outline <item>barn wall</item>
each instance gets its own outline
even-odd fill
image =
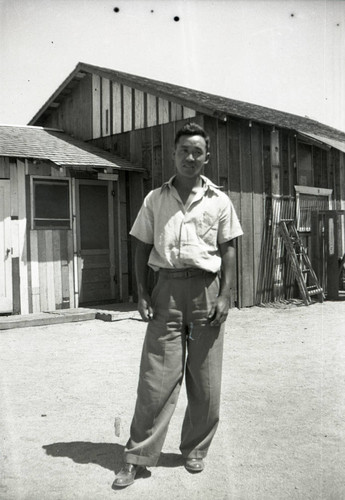
[[[293,288],[284,250],[278,230],[279,220],[284,217],[292,218],[296,216],[295,187],[299,180],[298,135],[293,130],[278,129],[242,119],[228,117],[224,120],[209,116],[197,114],[194,110],[165,99],[157,92],[157,96],[96,75],[89,75],[81,81],[85,88],[89,81],[89,102],[83,104],[76,98],[79,104],[65,103],[53,112],[68,116],[68,108],[75,111],[83,106],[92,109],[92,123],[89,127],[91,142],[105,150],[110,151],[144,167],[144,174],[123,173],[120,177],[119,186],[121,199],[119,211],[119,226],[122,237],[119,252],[119,260],[122,264],[122,286],[124,297],[135,293],[133,270],[133,250],[131,240],[126,237],[144,196],[174,174],[174,167],[172,158],[173,142],[176,129],[190,119],[204,125],[211,137],[211,160],[204,173],[229,193],[243,226],[244,236],[238,240],[238,284],[237,303],[242,307],[292,296]],[[312,147],[314,186],[332,188],[334,195],[334,208],[345,208],[344,155],[335,150],[319,147],[314,143]],[[69,122],[74,134],[82,126],[70,118]]]
[[[197,114],[194,110],[145,92],[99,76],[94,74],[92,77],[92,138],[95,139],[133,131],[184,119],[193,117]]]
[[[87,74],[83,78],[79,80],[73,88],[62,91],[64,98],[57,108],[53,108],[51,112],[46,119],[40,118],[35,125],[60,129],[76,138],[83,140],[88,140],[92,138],[92,79],[91,75]]]

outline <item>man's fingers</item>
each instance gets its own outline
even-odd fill
[[[213,305],[209,313],[208,314],[208,319],[212,320],[215,316],[216,312],[216,307],[217,306]]]
[[[147,304],[141,305],[138,308],[138,309],[142,319],[146,322],[150,321],[153,317],[153,310],[151,306],[146,303]]]

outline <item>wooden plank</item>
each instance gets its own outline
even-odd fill
[[[261,254],[264,225],[265,220],[264,213],[263,179],[263,153],[262,130],[260,126],[253,124],[251,128],[251,153],[252,167],[253,189],[253,225],[253,268],[254,274],[253,281],[254,289],[253,293],[255,298],[257,297],[258,284],[259,278],[259,273],[261,258],[265,257]]]
[[[0,178],[3,179],[9,179],[10,177],[10,167],[9,158],[7,157],[0,157]]]
[[[11,183],[10,182],[11,200],[11,217],[18,216],[18,203],[19,205],[18,198],[18,168],[17,163],[13,163],[12,166],[10,173],[10,177]]]
[[[60,241],[60,235],[61,231],[55,229],[52,233],[52,245],[53,263],[54,285],[55,309],[62,309],[62,293],[61,270],[61,264]]]
[[[134,119],[135,129],[140,129],[144,127],[144,93],[141,91],[135,89],[134,104],[134,111],[135,109],[134,115],[135,115]]]
[[[158,123],[160,124],[164,124],[169,122],[169,103],[167,100],[159,98],[158,103]]]
[[[182,116],[184,119],[188,119],[192,118],[196,116],[196,111],[190,108],[184,106],[183,105]]]
[[[163,182],[167,181],[171,176],[175,174],[175,169],[173,157],[174,146],[175,128],[174,123],[169,123],[162,126],[162,155],[163,177]]]
[[[31,270],[31,287],[32,313],[36,313],[41,311],[40,302],[40,290],[39,271],[38,248],[38,233],[35,229],[30,232],[30,252],[31,260],[30,264]]]
[[[47,286],[47,294],[48,310],[51,311],[56,309],[55,292],[55,276],[54,272],[53,251],[53,231],[48,229],[45,233],[46,257]]]
[[[218,179],[219,185],[221,185],[226,193],[228,191],[229,185],[228,174],[229,176],[228,167],[228,146],[227,127],[227,123],[219,120],[218,123],[218,136],[217,140],[218,146],[218,166],[219,164]]]
[[[150,94],[147,94],[147,126],[149,127],[157,125],[157,97]]]
[[[19,236],[18,241],[20,260],[20,292],[21,314],[27,314],[29,311],[28,288],[28,273],[27,264],[28,260],[27,255],[27,238],[26,234],[27,226],[26,195],[25,170],[25,163],[19,159],[17,160],[18,180],[18,234]]]
[[[112,82],[112,110],[113,130],[113,134],[121,133],[122,128],[121,109],[121,86],[120,84],[116,82]]]
[[[141,165],[142,163],[142,131],[140,130],[135,130],[130,133],[130,160],[133,164],[137,165]]]
[[[70,307],[70,296],[69,271],[68,250],[67,235],[67,231],[61,231],[60,236],[60,243],[61,265],[61,273],[62,295],[62,307],[66,308]]]
[[[129,131],[132,130],[132,89],[124,84],[123,89],[123,132]]]
[[[182,113],[182,106],[174,102],[172,102],[171,105],[171,121],[177,121],[182,119],[183,118]]]
[[[6,179],[6,180],[1,179],[0,182],[0,313],[13,312],[13,290],[12,267],[11,236],[11,228],[10,205],[10,180]]]
[[[45,313],[44,312],[18,316],[7,317],[4,319],[0,319],[0,330],[4,330],[16,328],[39,326],[54,324],[62,324],[72,322],[92,320],[96,319],[97,311],[92,309],[79,308],[77,309],[71,309],[64,311],[57,311]]]
[[[244,235],[240,240],[242,261],[241,265],[242,291],[242,307],[252,306],[255,302],[254,289],[253,243],[253,184],[252,175],[251,152],[251,130],[247,121],[242,121],[240,127],[240,142],[241,174],[240,178],[241,184],[241,222],[243,227]]]
[[[161,126],[156,126],[151,129],[152,135],[151,134],[152,146],[152,164],[153,186],[158,187],[162,185],[163,181],[163,169],[162,156],[162,152],[161,139],[162,141],[161,132]]]
[[[125,173],[120,171],[119,180],[116,184],[116,203],[114,203],[114,219],[115,229],[117,237],[116,242],[115,251],[117,259],[117,282],[119,293],[119,299],[123,301],[122,278],[122,265],[121,242],[121,227],[122,225],[121,214],[120,193],[122,189],[123,183],[125,179]]]
[[[73,238],[72,231],[66,231],[67,235],[67,252],[68,268],[67,266],[68,272],[68,301],[64,297],[64,307],[70,307],[73,305],[74,293],[74,264],[73,260],[74,256],[73,251],[74,246],[73,245]]]
[[[101,78],[97,75],[93,74],[92,77],[92,138],[95,139],[101,137]]]
[[[102,90],[101,94],[102,98],[102,111],[101,115],[102,123],[102,129],[101,136],[110,136],[110,81],[107,79],[102,79],[101,82]]]
[[[48,304],[48,289],[46,263],[46,246],[45,231],[41,230],[37,231],[38,239],[38,250],[39,272],[39,284],[40,296],[41,310],[44,311],[48,310],[49,305]]]
[[[115,236],[113,231],[114,223],[114,198],[112,194],[114,187],[114,183],[109,181],[108,186],[108,219],[109,241],[109,253],[110,251],[109,260],[109,264],[110,268],[108,271],[108,282],[110,278],[111,298],[114,299],[115,297],[115,277],[116,273],[115,258]]]
[[[211,117],[205,116],[205,123],[204,127],[210,138],[210,159],[208,163],[205,168],[205,175],[211,179],[214,183],[219,184],[218,174],[219,170],[218,154],[218,120]]]

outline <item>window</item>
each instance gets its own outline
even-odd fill
[[[33,223],[32,225],[33,229],[69,229],[71,226],[70,201],[70,189],[68,180],[55,180],[44,178],[32,178],[32,188],[33,198],[32,202]]]
[[[314,211],[327,210],[332,208],[332,202],[331,198],[332,190],[323,188],[316,188],[304,186],[295,186],[296,194],[296,207],[297,229],[302,232],[311,232],[311,213]]]

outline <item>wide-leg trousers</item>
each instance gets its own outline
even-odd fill
[[[176,271],[160,270],[157,284],[152,293],[152,301],[154,316],[148,325],[143,346],[136,404],[130,432],[130,438],[125,449],[125,462],[146,466],[153,466],[157,463],[177,401],[184,375],[186,387],[188,403],[182,427],[180,450],[185,458],[201,458],[205,457],[218,425],[219,415],[223,346],[223,327],[211,326],[207,316],[219,293],[219,280],[218,275],[199,270]]]

